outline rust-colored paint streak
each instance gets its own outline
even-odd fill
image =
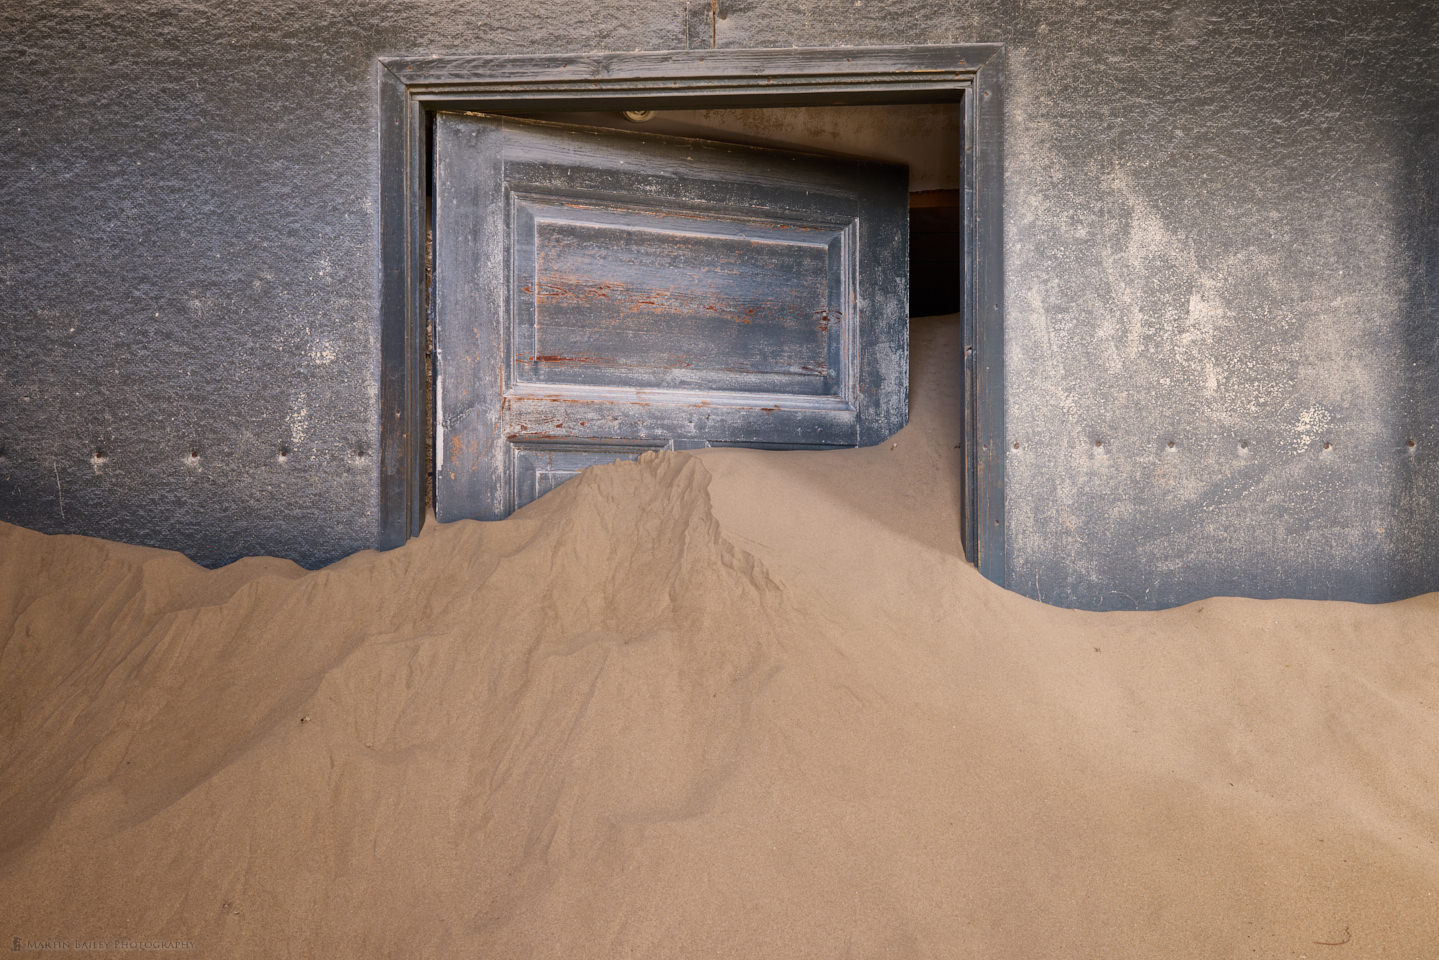
[[[812,311],[813,300],[798,299],[794,296],[764,299],[738,297],[707,301],[705,291],[680,291],[647,287],[633,289],[621,283],[595,281],[582,277],[558,277],[537,282],[536,307],[574,308],[605,299],[628,313],[671,316],[677,318],[692,317],[696,314],[718,314],[739,323],[750,324],[759,318],[772,325],[802,327],[813,316],[820,316],[819,331],[826,332],[833,315],[829,310]],[[597,324],[617,324],[617,317],[601,315],[588,318],[587,322]],[[740,271],[711,268],[710,273],[736,273]]]
[[[541,395],[529,396],[524,398],[526,402],[535,401],[546,403],[572,403],[591,404],[596,402],[588,398],[568,396],[553,394],[539,394]]]
[[[599,357],[571,357],[560,355],[537,355],[535,356],[517,356],[516,362],[524,364],[544,363],[565,364],[591,364],[619,368],[629,368],[650,369],[663,368],[686,369],[693,366],[693,362],[674,356],[664,357],[667,363],[651,362],[625,362],[617,358]]]

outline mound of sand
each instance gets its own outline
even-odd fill
[[[265,557],[208,572],[171,553],[0,526],[0,936],[22,942],[184,941],[193,955],[276,957],[1437,957],[1439,942],[1439,594],[1389,606],[1216,600],[1156,614],[1088,614],[1051,608],[994,588],[959,556],[951,325],[916,324],[915,422],[884,447],[824,455],[727,451],[651,456],[590,471],[502,523],[435,525],[400,551],[361,554],[314,573]]]

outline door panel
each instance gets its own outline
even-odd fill
[[[904,168],[694,140],[443,112],[436,117],[436,514],[441,519],[502,517],[586,465],[652,449],[727,444],[850,446],[877,442],[904,425],[907,407],[907,175]]]
[[[851,224],[727,220],[701,210],[673,205],[666,208],[516,197],[515,267],[510,295],[515,305],[516,378],[522,382],[693,388],[840,396],[842,318],[854,253]],[[596,344],[606,344],[608,356],[595,355]]]

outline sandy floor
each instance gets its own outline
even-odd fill
[[[1214,600],[1156,614],[1088,614],[1046,607],[989,585],[959,555],[952,325],[917,323],[914,423],[884,447],[826,455],[724,451],[668,455],[592,470],[503,523],[434,525],[404,550],[358,555],[314,574],[270,558],[205,572],[173,553],[0,528],[0,941],[189,941],[176,955],[279,957],[512,957],[1439,958],[1439,594],[1389,606]]]

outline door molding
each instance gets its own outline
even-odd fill
[[[1005,578],[1003,367],[1003,44],[809,49],[736,49],[571,55],[385,57],[379,62],[380,154],[380,491],[379,546],[394,548],[418,532],[423,521],[428,413],[425,408],[427,184],[431,111],[446,107],[502,111],[644,109],[959,102],[962,128],[962,239],[961,297],[964,356],[965,551],[988,579],[1002,584]]]

